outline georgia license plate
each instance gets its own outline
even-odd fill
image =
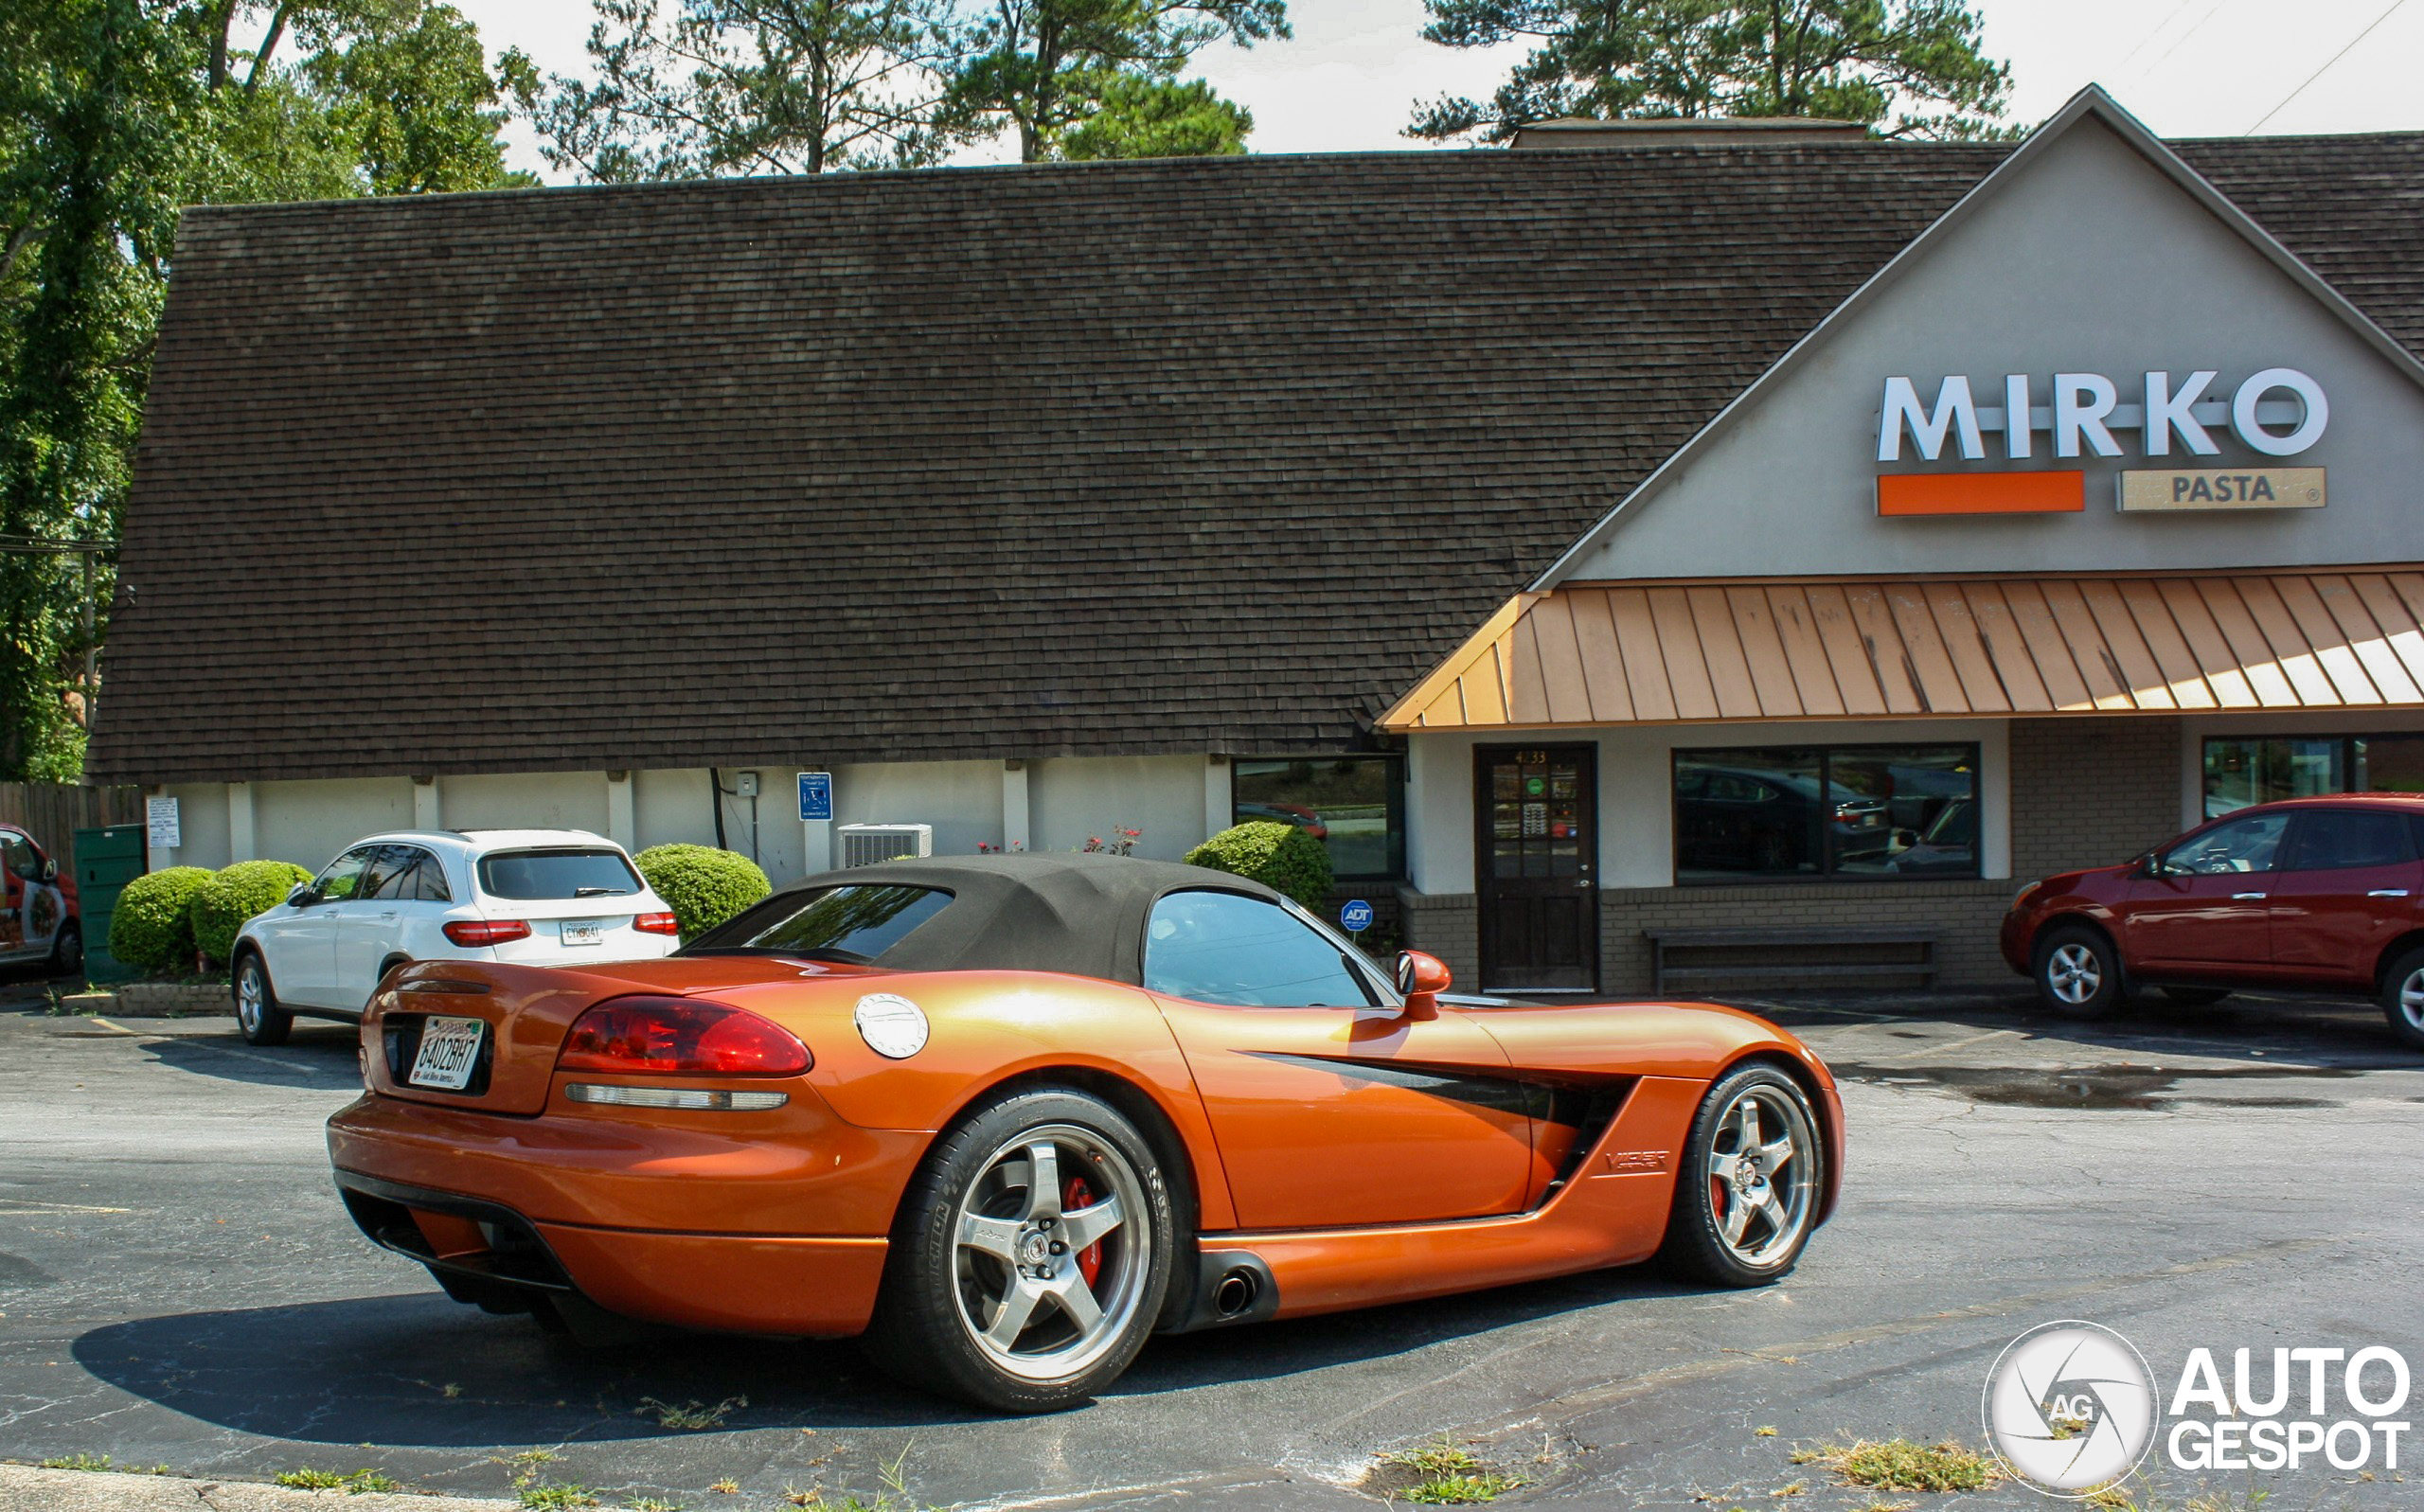
[[[564,921],[561,924],[561,943],[565,946],[587,946],[602,944],[604,922],[600,920]]]
[[[456,1092],[466,1089],[475,1064],[486,1026],[481,1020],[433,1016],[424,1021],[421,1037],[407,1081],[412,1086]]]

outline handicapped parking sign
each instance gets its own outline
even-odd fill
[[[1340,915],[1340,921],[1343,927],[1352,933],[1359,933],[1371,926],[1374,918],[1373,905],[1365,899],[1352,899],[1343,906]]]
[[[829,821],[832,816],[832,778],[830,773],[799,773],[797,778],[800,819],[804,822]]]

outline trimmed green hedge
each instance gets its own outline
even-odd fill
[[[122,963],[153,974],[183,975],[194,970],[196,947],[190,906],[198,892],[215,879],[213,872],[200,867],[179,866],[143,875],[129,882],[120,895],[110,925],[109,952]]]
[[[1334,883],[1333,868],[1325,845],[1298,827],[1277,821],[1253,821],[1221,831],[1185,854],[1185,863],[1259,881],[1310,910],[1321,910]]]
[[[295,885],[311,881],[312,872],[288,862],[262,860],[236,863],[221,870],[194,893],[189,909],[195,944],[213,966],[227,965],[237,934],[245,921],[279,904]]]
[[[644,849],[633,859],[642,875],[675,915],[685,942],[767,897],[773,889],[765,873],[752,860],[734,852],[697,845],[668,844]]]

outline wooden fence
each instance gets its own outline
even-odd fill
[[[69,876],[75,875],[74,832],[80,828],[143,822],[145,809],[137,786],[88,787],[49,784],[0,783],[0,821],[23,827]]]

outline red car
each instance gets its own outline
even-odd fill
[[[2138,987],[2156,986],[2175,1001],[2202,1005],[2238,987],[2278,987],[2379,995],[2393,1030],[2410,1046],[2424,1047],[2424,796],[2341,795],[2256,805],[2213,820],[2124,865],[2058,875],[2021,890],[2004,921],[2000,946],[2008,964],[2035,980],[2048,1007],[2074,1018],[2110,1014]]]

